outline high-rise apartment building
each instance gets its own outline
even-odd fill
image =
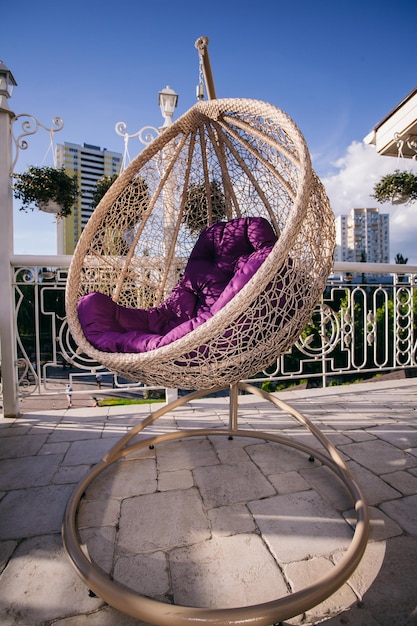
[[[56,145],[56,157],[57,167],[64,167],[67,173],[77,175],[80,194],[70,216],[57,222],[57,254],[72,254],[80,236],[93,210],[91,205],[93,192],[96,182],[104,175],[111,175],[120,173],[122,154],[106,150],[99,147],[87,144],[79,145],[66,142],[62,145]]]
[[[348,215],[343,215],[336,218],[336,240],[335,261],[343,261],[377,263],[389,263],[389,214],[380,214],[377,208],[355,208],[350,211]]]

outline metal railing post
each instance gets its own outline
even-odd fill
[[[11,262],[13,247],[13,206],[11,182],[11,126],[14,115],[10,110],[5,96],[0,96],[0,221],[1,225],[0,232],[0,345],[1,373],[4,417],[9,418],[19,417],[19,406],[17,394],[17,375],[16,334],[14,318],[14,301],[13,278]]]

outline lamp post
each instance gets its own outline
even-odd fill
[[[0,339],[1,375],[3,398],[3,407],[4,417],[9,418],[19,417],[19,407],[17,397],[17,385],[16,352],[13,291],[11,287],[12,283],[12,273],[11,258],[13,251],[13,205],[11,179],[11,158],[12,148],[11,131],[14,114],[9,108],[8,101],[12,95],[13,89],[17,84],[11,72],[1,60],[0,63],[0,216],[1,220],[0,237]]]
[[[124,139],[124,151],[121,169],[122,171],[126,168],[129,157],[128,144],[130,139],[137,138],[143,145],[147,145],[163,131],[172,124],[172,118],[178,103],[178,94],[167,85],[165,89],[161,90],[158,95],[158,103],[160,107],[164,123],[161,127],[157,128],[152,126],[145,126],[135,133],[129,135],[126,131],[127,125],[123,122],[118,122],[115,126],[115,132]]]
[[[126,133],[126,124],[123,122],[118,122],[115,126],[115,130],[117,134],[123,137],[125,146],[121,169],[123,170],[127,167],[129,157],[128,144],[130,139],[137,137],[142,144],[147,145],[154,139],[168,128],[172,123],[173,114],[178,103],[178,94],[167,85],[158,95],[158,101],[164,121],[163,125],[159,129],[148,125],[133,134]],[[163,196],[164,232],[164,243],[166,250],[169,249],[172,239],[172,230],[174,226],[173,218],[174,214],[174,195],[175,181],[172,174],[164,185]],[[175,389],[165,389],[165,395],[167,403],[174,401],[178,396],[178,391]],[[163,169],[170,159],[170,151],[168,146],[163,149]],[[173,287],[174,283],[169,286]]]
[[[14,88],[17,84],[12,73],[2,61],[0,61],[0,217],[1,221],[0,236],[0,359],[4,417],[10,418],[19,417],[18,388],[17,355],[16,345],[17,327],[15,319],[15,306],[13,284],[13,273],[12,258],[14,250],[13,233],[13,212],[12,179],[13,170],[17,160],[20,149],[24,150],[28,148],[28,143],[24,138],[35,133],[41,128],[51,133],[61,130],[64,124],[61,118],[57,117],[53,119],[54,127],[49,128],[40,123],[34,116],[27,114],[15,115],[9,108],[8,101],[12,94]],[[13,125],[18,121],[22,123],[22,133],[16,138],[13,133]],[[12,156],[13,145],[16,151]]]

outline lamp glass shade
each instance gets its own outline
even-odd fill
[[[17,84],[12,74],[1,60],[0,63],[0,96],[4,96],[9,99],[12,95],[14,88]]]
[[[172,117],[173,114],[178,102],[178,94],[167,86],[164,90],[160,91],[159,94],[158,102],[160,106],[162,115],[164,117]]]

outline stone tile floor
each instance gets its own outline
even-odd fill
[[[158,444],[153,450],[148,447],[115,464],[93,482],[80,503],[78,521],[80,536],[94,562],[117,580],[140,593],[162,601],[191,606],[230,607],[266,602],[308,585],[335,566],[350,543],[354,518],[348,493],[321,462],[310,462],[303,452],[255,438],[208,436]],[[90,594],[72,566],[62,547],[61,524],[66,502],[80,479],[136,421],[159,405],[26,410],[18,420],[0,419],[0,626],[146,626],[144,622],[120,612]],[[350,579],[326,601],[283,623],[364,626],[399,626],[417,624],[417,380],[407,379],[283,393],[279,396],[318,425],[343,456],[366,496],[371,516],[371,536],[362,561]],[[257,396],[239,396],[239,428],[286,434],[318,447],[316,441],[291,418]],[[151,427],[152,434],[188,428],[223,427],[228,423],[228,398],[199,399],[159,419]]]

